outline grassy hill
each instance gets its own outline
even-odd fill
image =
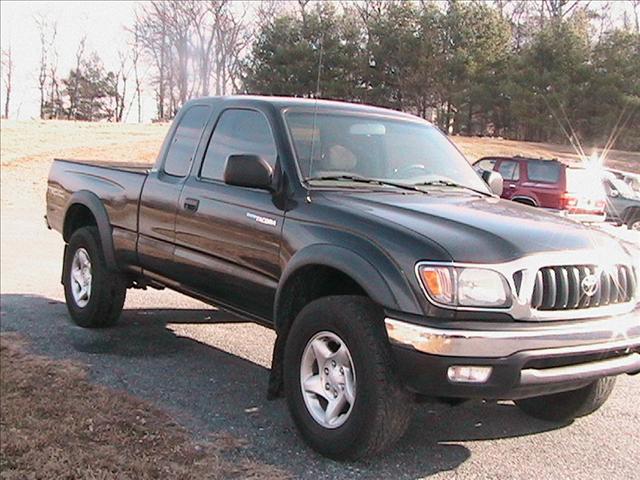
[[[56,157],[92,160],[111,160],[116,161],[153,162],[169,125],[165,124],[124,124],[59,121],[9,121],[3,120],[0,125],[2,139],[0,153],[2,165],[35,159],[46,160]],[[578,162],[578,156],[571,146],[505,140],[501,139],[453,136],[452,139],[471,161],[486,155],[518,155],[548,158],[558,158],[571,163]],[[612,150],[604,163],[610,167],[640,173],[640,152],[631,152]]]

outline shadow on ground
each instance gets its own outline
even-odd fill
[[[342,464],[325,459],[306,448],[297,436],[282,400],[272,402],[266,401],[267,369],[235,354],[189,338],[176,335],[167,325],[180,323],[189,324],[244,323],[236,317],[218,310],[166,309],[126,309],[118,325],[110,329],[89,330],[72,326],[63,303],[38,296],[6,294],[2,296],[0,323],[3,331],[16,331],[27,337],[36,352],[60,358],[71,358],[89,365],[92,378],[96,381],[159,403],[173,412],[178,420],[199,435],[226,432],[247,440],[248,447],[230,455],[249,456],[283,468],[297,477],[319,478],[341,476],[376,478],[392,476],[396,478],[416,478],[454,469],[470,458],[470,451],[462,443],[524,436],[554,429],[559,426],[527,418],[510,403],[472,401],[456,407],[435,403],[420,404],[410,429],[397,447],[387,455],[365,462]],[[260,338],[231,338],[232,342],[260,342]]]

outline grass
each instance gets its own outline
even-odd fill
[[[563,145],[507,140],[496,138],[485,138],[453,136],[452,139],[471,161],[475,160],[484,156],[508,156],[519,155],[537,158],[541,157],[547,159],[556,158],[570,164],[579,163],[579,157],[576,152],[571,146]],[[640,173],[640,152],[633,152],[617,150],[611,150],[606,157],[605,166],[633,172]],[[586,149],[586,154],[591,154],[591,150]]]
[[[150,163],[154,162],[169,125],[165,124],[128,124],[96,123],[65,121],[13,121],[2,120],[0,128],[2,137],[0,152],[2,166],[36,160],[49,161],[53,158],[72,158],[90,160],[105,160]],[[490,155],[518,155],[548,158],[558,158],[570,162],[578,162],[578,156],[571,146],[506,140],[495,138],[486,138],[453,136],[452,139],[471,161]],[[640,173],[640,152],[631,152],[612,150],[607,157],[606,166]]]
[[[71,479],[162,478],[185,479],[252,478],[286,478],[285,474],[274,467],[251,461],[232,462],[224,458],[225,450],[238,448],[241,443],[226,434],[206,443],[196,443],[186,430],[175,424],[167,413],[139,399],[88,382],[86,369],[68,361],[53,360],[27,353],[20,338],[13,334],[1,334],[0,340],[0,476],[4,479],[45,478]]]

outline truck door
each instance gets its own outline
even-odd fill
[[[273,134],[266,116],[257,110],[231,108],[223,111],[219,117],[200,166],[185,183],[180,200],[176,223],[176,247],[174,256],[180,283],[228,307],[239,307],[267,320],[271,319],[274,297],[281,271],[279,259],[280,237],[285,212],[279,207],[271,191],[228,185],[223,182],[223,171],[228,156],[239,154],[252,154],[261,156],[275,169],[278,156]]]
[[[163,146],[160,155],[165,157],[159,162],[159,167],[151,171],[144,185],[140,200],[138,227],[138,258],[143,269],[169,278],[173,278],[171,265],[173,259],[176,215],[180,194],[188,174],[203,131],[211,112],[211,105],[193,105],[180,113],[175,120],[176,124],[167,135],[167,144]]]
[[[497,171],[501,174],[504,180],[504,188],[502,198],[511,199],[518,193],[520,177],[520,163],[516,160],[500,160],[497,167]]]

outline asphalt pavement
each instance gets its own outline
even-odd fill
[[[68,319],[60,281],[63,242],[57,233],[45,230],[42,204],[31,207],[17,201],[3,204],[1,223],[1,330],[19,332],[29,340],[33,351],[56,358],[72,359],[87,364],[92,380],[157,403],[201,439],[224,431],[245,441],[245,446],[229,452],[229,456],[250,457],[282,467],[298,478],[450,478],[621,479],[640,478],[640,377],[621,377],[609,402],[597,413],[564,426],[528,418],[509,402],[470,402],[454,407],[429,403],[421,404],[405,438],[389,453],[363,463],[337,463],[324,458],[307,449],[297,435],[283,400],[266,401],[266,389],[274,333],[262,327],[244,322],[210,306],[169,291],[130,291],[120,324],[112,329],[86,330],[73,326]]]

